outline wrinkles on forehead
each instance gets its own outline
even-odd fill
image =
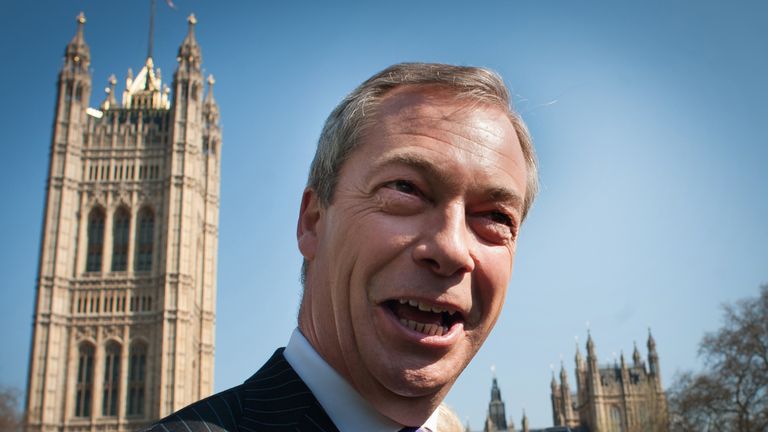
[[[383,154],[373,161],[368,177],[373,177],[379,172],[393,166],[406,166],[441,184],[446,185],[452,189],[459,189],[459,183],[451,172],[420,153],[405,151],[391,151]],[[515,209],[521,211],[524,204],[524,198],[515,190],[500,184],[496,185],[492,184],[483,184],[481,189],[472,191],[484,201],[500,203]]]
[[[461,149],[466,150],[471,146],[462,144],[483,145],[489,142],[501,140],[505,133],[505,125],[516,130],[505,109],[497,105],[474,100],[460,99],[454,94],[440,87],[431,87],[406,87],[393,91],[384,98],[372,120],[371,128],[394,134],[404,134],[423,135],[426,129],[435,133],[430,138],[448,142],[455,142],[451,138],[456,137]],[[501,153],[500,149],[492,148],[494,152]],[[516,139],[512,145],[520,146]],[[505,119],[501,123],[498,119]]]

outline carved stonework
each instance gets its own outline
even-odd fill
[[[207,173],[219,171],[219,154],[211,153],[202,158],[183,155],[186,148],[201,148],[205,133],[219,138],[219,125],[208,121],[204,130],[201,61],[192,25],[181,49],[185,54],[174,77],[173,89],[197,87],[196,100],[183,92],[171,95],[149,57],[138,74],[128,76],[122,103],[115,96],[124,91],[111,79],[107,103],[88,110],[91,84],[90,52],[84,36],[85,16],[77,19],[77,32],[66,50],[65,63],[60,72],[50,166],[62,168],[60,173],[48,178],[46,202],[51,206],[43,217],[44,239],[55,239],[42,245],[37,290],[39,301],[35,314],[28,390],[29,409],[24,418],[26,432],[129,432],[169,414],[174,409],[210,395],[213,390],[213,343],[215,312],[211,301],[195,308],[193,287],[200,285],[205,298],[216,298],[216,268],[205,268],[210,281],[202,284],[197,275],[185,275],[184,289],[176,290],[165,280],[181,269],[195,268],[195,259],[215,263],[217,241],[205,241],[196,254],[184,254],[181,249],[216,230],[218,206],[205,201],[205,196],[185,189],[183,201],[174,189],[173,164],[185,163],[189,184],[207,187],[206,194],[219,195],[219,178]],[[129,388],[137,388],[137,382],[130,382],[131,361],[144,363],[143,406],[139,413],[129,407]],[[106,375],[119,390],[114,415],[102,416]],[[143,341],[146,356],[107,356],[107,345],[113,341],[120,344],[125,355],[134,341]],[[176,237],[169,214],[192,222]],[[128,224],[114,212],[125,206],[132,216]],[[188,109],[182,121],[173,104],[182,103]],[[153,210],[147,219],[135,217],[144,206]],[[206,106],[219,112],[211,98]],[[95,209],[105,214],[95,219]],[[70,306],[60,311],[59,304]],[[174,232],[173,243],[167,238]]]
[[[130,194],[126,188],[125,183],[120,183],[116,192],[115,195],[114,205],[113,206],[115,209],[123,206],[127,208],[131,208]]]
[[[102,327],[102,336],[103,340],[108,340],[113,339],[119,342],[122,342],[122,337],[123,335],[121,326],[110,325]]]
[[[92,191],[91,190],[88,194],[87,204],[89,209],[97,206],[106,207],[106,193],[101,185],[97,184]]]
[[[75,328],[75,339],[78,343],[83,341],[87,341],[93,343],[95,342],[95,332],[93,326],[79,326]]]

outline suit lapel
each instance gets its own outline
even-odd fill
[[[327,432],[339,432],[312,393],[285,359],[282,348],[277,350],[264,366],[242,385],[242,402],[243,412],[238,426],[242,432],[284,431],[288,430],[306,432],[322,431]]]

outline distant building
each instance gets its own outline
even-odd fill
[[[585,363],[578,348],[575,355],[577,392],[571,392],[565,367],[561,367],[559,385],[554,376],[551,383],[551,396],[553,411],[553,421],[556,426],[566,427],[578,432],[668,432],[668,413],[666,399],[662,388],[658,357],[654,340],[650,332],[647,343],[648,351],[648,366],[643,362],[636,345],[634,349],[632,366],[627,364],[622,353],[619,363],[599,367],[593,340],[589,335],[587,342],[587,358]]]
[[[518,432],[511,417],[507,420],[505,409],[505,405],[501,397],[501,393],[498,387],[497,379],[494,377],[492,382],[491,395],[491,399],[489,403],[488,412],[484,427],[483,432]],[[571,429],[563,427],[556,427],[540,429],[530,429],[529,422],[526,414],[524,410],[521,419],[521,428],[519,432],[570,432]],[[468,424],[465,432],[470,432],[470,428]]]
[[[214,337],[221,142],[218,107],[213,97],[213,78],[208,79],[208,93],[204,94],[201,52],[194,35],[195,17],[189,17],[189,30],[180,47],[171,88],[162,85],[160,71],[154,67],[151,48],[143,66],[135,77],[129,69],[121,104],[116,100],[116,79],[111,76],[104,100],[97,108],[88,107],[92,86],[90,49],[84,38],[85,16],[79,14],[76,34],[67,46],[58,79],[40,254],[25,417],[26,431],[131,431],[213,392]]]
[[[648,366],[643,362],[636,346],[633,353],[633,365],[627,365],[622,354],[620,362],[609,366],[598,367],[594,344],[590,334],[587,343],[587,359],[585,363],[577,346],[576,358],[576,374],[577,392],[571,392],[565,367],[561,367],[559,385],[553,375],[551,386],[554,426],[541,429],[531,429],[524,411],[521,422],[521,432],[668,432],[667,402],[662,388],[659,364],[655,341],[649,332],[648,343]],[[496,377],[492,380],[491,397],[483,432],[516,432],[513,420],[507,416]],[[471,431],[467,424],[466,432]]]
[[[501,397],[501,393],[495,376],[492,381],[491,398],[488,408],[488,412],[484,428],[484,432],[489,432],[514,431],[514,424],[510,418],[510,425],[508,428],[506,418],[505,405]]]

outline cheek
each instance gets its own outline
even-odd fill
[[[508,285],[510,280],[514,255],[512,250],[505,248],[497,248],[492,253],[488,253],[484,257],[480,258],[480,265],[476,269],[475,280],[477,288],[474,294],[474,300],[479,302],[482,306],[483,319],[487,321],[491,327],[501,312],[504,302]]]

